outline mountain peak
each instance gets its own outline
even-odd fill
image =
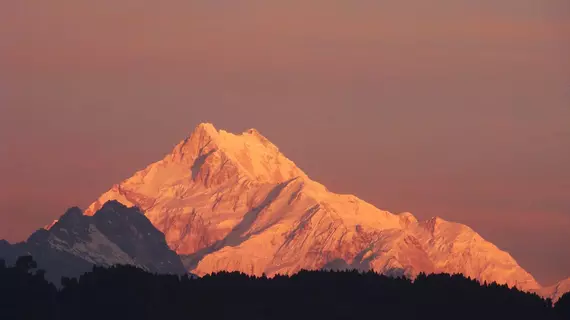
[[[217,130],[213,124],[209,122],[201,122],[203,123],[199,123],[196,128],[204,129],[209,130],[213,130],[217,131]]]
[[[194,131],[192,135],[199,134],[203,134],[211,136],[217,135],[218,131],[212,123],[209,123],[205,122],[207,123],[202,123],[198,124]]]
[[[406,274],[412,276],[421,272],[438,272],[461,273],[483,281],[505,283],[529,289],[537,287],[536,281],[509,255],[483,239],[467,226],[437,218],[419,222],[410,212],[397,215],[379,209],[353,196],[334,194],[318,183],[312,180],[256,129],[252,129],[236,134],[216,129],[212,124],[204,123],[197,126],[189,137],[177,145],[173,152],[102,195],[87,211],[91,215],[109,200],[117,200],[129,206],[138,206],[154,226],[164,233],[169,246],[183,257],[187,269],[196,274],[204,274],[222,270],[261,274],[293,273],[303,269],[318,269],[337,263],[361,270],[372,270],[389,274]]]
[[[66,224],[73,224],[77,223],[77,221],[81,220],[83,215],[83,211],[80,208],[76,207],[72,207],[66,211],[64,215],[61,216],[58,220],[51,224],[50,228],[57,224],[61,225]]]
[[[200,180],[208,185],[222,183],[234,178],[240,179],[245,178],[250,181],[265,183],[280,183],[294,178],[306,176],[293,162],[285,157],[274,144],[273,144],[256,129],[250,129],[240,134],[235,134],[222,130],[217,130],[211,123],[202,123],[197,126],[189,137],[178,144],[167,158],[168,161],[182,164],[191,167],[193,181]]]
[[[403,212],[399,214],[400,220],[402,221],[403,225],[408,226],[412,224],[418,223],[418,221],[417,219],[412,213],[408,212]]]
[[[117,200],[111,200],[105,203],[100,211],[117,211],[126,210],[129,208]]]

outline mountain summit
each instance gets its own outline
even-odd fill
[[[330,192],[322,185],[312,180],[290,160],[285,157],[276,146],[254,129],[236,135],[217,129],[212,124],[200,124],[189,137],[178,144],[171,153],[121,183],[114,186],[90,206],[85,214],[93,214],[108,200],[116,200],[126,205],[139,207],[156,227],[165,234],[168,245],[183,257],[184,265],[190,272],[201,275],[221,270],[238,271],[258,275],[264,274],[293,273],[303,269],[337,269],[352,268],[413,277],[420,273],[460,273],[481,281],[502,283],[528,290],[535,290],[540,287],[533,277],[518,265],[511,256],[483,238],[467,226],[437,218],[420,222],[410,213],[394,214],[379,209],[352,195],[341,195]]]
[[[298,177],[307,177],[304,173],[291,161],[282,154],[276,146],[254,129],[250,129],[239,135],[234,135],[223,130],[217,131],[212,124],[200,124],[194,131],[190,137],[176,146],[171,155],[171,161],[191,165],[194,181],[200,181],[207,186],[215,186],[231,181],[238,182],[243,179],[262,183],[280,183]]]

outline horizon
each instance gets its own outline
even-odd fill
[[[477,3],[444,1],[427,5],[417,0],[412,4],[332,1],[269,3],[246,1],[240,5],[225,2],[174,1],[161,6],[127,0],[79,4],[68,0],[55,4],[21,2],[6,4],[0,16],[6,27],[0,34],[0,154],[0,239],[19,242],[75,205],[84,209],[105,191],[166,154],[201,121],[233,133],[256,128],[308,175],[335,193],[351,194],[392,213],[412,212],[420,221],[435,216],[465,224],[512,256],[544,286],[570,277],[570,128],[570,42],[570,5],[564,0],[483,2]]]

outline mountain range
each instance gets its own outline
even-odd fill
[[[153,272],[207,274],[219,271],[238,271],[255,275],[291,274],[303,269],[346,269],[371,270],[388,275],[414,277],[421,273],[459,273],[483,282],[496,282],[557,299],[570,288],[570,279],[552,287],[544,288],[507,253],[483,238],[468,226],[435,217],[421,222],[409,212],[395,214],[379,209],[355,196],[336,194],[312,179],[257,130],[251,129],[236,135],[203,123],[163,158],[116,185],[102,195],[82,214],[79,209],[72,209],[58,221],[33,235],[24,243],[11,246],[0,242],[0,257],[15,249],[43,257],[44,249],[48,258],[38,258],[40,264],[48,265],[63,255],[79,261],[72,271],[76,274],[94,264],[134,264]]]

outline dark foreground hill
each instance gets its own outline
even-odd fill
[[[406,279],[386,277],[375,273],[309,271],[303,271],[293,276],[253,277],[238,273],[221,273],[196,279],[185,276],[152,274],[132,266],[97,267],[77,279],[63,278],[61,290],[45,280],[43,271],[35,269],[36,265],[30,256],[18,259],[15,266],[7,266],[0,260],[0,318],[4,320],[13,319],[187,319],[245,319],[249,320],[262,319],[397,319],[401,320],[414,319],[540,319],[544,320],[570,319],[570,294],[565,295],[554,307],[549,300],[544,300],[538,296],[495,284],[483,285],[459,275],[421,275],[413,282]]]

